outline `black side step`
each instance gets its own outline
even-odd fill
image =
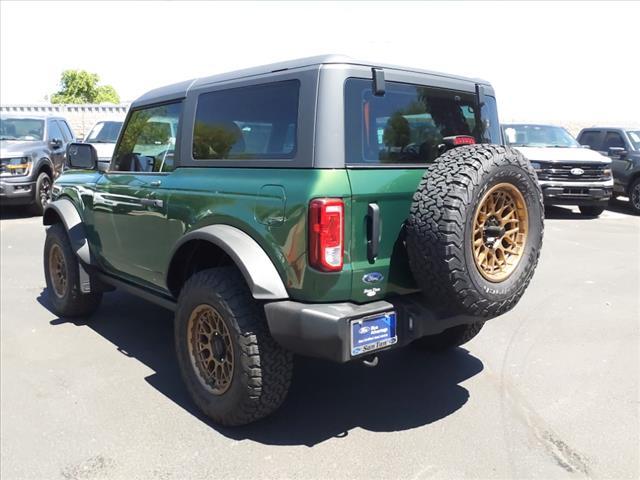
[[[172,311],[176,311],[177,307],[176,301],[170,298],[141,287],[132,284],[102,273],[97,273],[98,278],[103,282],[114,287],[125,291],[150,302]]]

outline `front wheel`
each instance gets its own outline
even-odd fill
[[[605,209],[604,207],[598,206],[579,206],[580,213],[584,216],[591,217],[595,218],[601,215]]]
[[[45,172],[41,172],[38,176],[36,181],[34,203],[32,206],[33,213],[37,215],[42,215],[46,206],[50,201],[51,197],[52,183],[51,177]]]
[[[47,289],[55,313],[63,317],[77,317],[88,316],[98,308],[102,298],[102,292],[82,293],[80,286],[80,280],[78,259],[73,251],[66,231],[62,224],[57,223],[47,229],[44,251],[44,270]]]
[[[192,276],[185,285],[180,293],[175,321],[175,338],[177,355],[182,377],[191,396],[198,407],[208,416],[220,425],[233,426],[248,424],[268,415],[279,407],[287,395],[292,375],[292,354],[279,346],[269,333],[262,306],[254,300],[241,274],[234,268],[217,268],[202,271]]]
[[[629,197],[631,209],[634,214],[640,215],[640,176],[632,184],[629,189]]]

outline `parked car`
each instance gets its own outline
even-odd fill
[[[74,135],[66,120],[62,117],[12,114],[3,114],[0,118],[0,205],[30,205],[34,213],[41,214],[51,195],[52,182],[62,172],[65,162],[67,145],[74,141]]]
[[[123,121],[99,121],[93,126],[84,141],[93,145],[97,151],[98,159],[98,168],[106,171],[111,161],[112,155],[123,123]]]
[[[611,158],[614,181],[613,196],[625,196],[629,197],[631,208],[635,214],[640,215],[640,128],[631,129],[626,128],[593,127],[582,129],[578,136],[578,141],[582,144]]]
[[[611,161],[598,153],[584,148],[562,127],[540,124],[503,124],[503,133],[506,144],[516,148],[528,158],[536,172],[543,192],[545,205],[577,205],[584,216],[598,217],[604,210],[612,192],[613,184]]]
[[[284,400],[291,381],[293,353],[341,362],[362,361],[373,367],[380,352],[412,344],[427,350],[454,348],[476,336],[486,321],[512,309],[524,293],[537,265],[543,234],[542,195],[533,170],[521,153],[502,144],[494,91],[486,81],[399,67],[373,65],[337,55],[298,60],[189,81],[154,90],[133,101],[108,172],[97,171],[97,152],[91,144],[76,143],[69,146],[70,169],[57,180],[43,223],[48,226],[44,252],[45,279],[54,311],[62,317],[87,316],[97,309],[104,291],[118,287],[175,311],[175,344],[182,377],[194,402],[214,421],[228,426],[250,423],[274,411]],[[176,126],[177,138],[157,118]]]

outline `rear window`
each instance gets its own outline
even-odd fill
[[[494,98],[487,96],[483,110],[483,125],[476,126],[475,104],[477,99],[473,93],[440,89],[410,84],[387,82],[384,96],[373,96],[371,80],[350,78],[345,85],[346,123],[345,127],[347,163],[365,165],[426,163],[433,162],[440,154],[444,137],[459,135],[472,135],[478,142],[485,141],[500,143],[500,134]]]
[[[296,150],[298,103],[300,83],[298,80],[285,81],[218,91],[201,94],[198,99],[194,129],[193,144],[193,157],[197,160],[222,159],[248,159],[293,158]]]

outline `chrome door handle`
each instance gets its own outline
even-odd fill
[[[162,208],[164,204],[163,200],[147,198],[143,199],[141,199],[141,205],[145,206],[149,206],[158,208]]]
[[[154,181],[150,182],[150,186],[153,187],[158,187],[160,186],[162,182],[159,180]]]

